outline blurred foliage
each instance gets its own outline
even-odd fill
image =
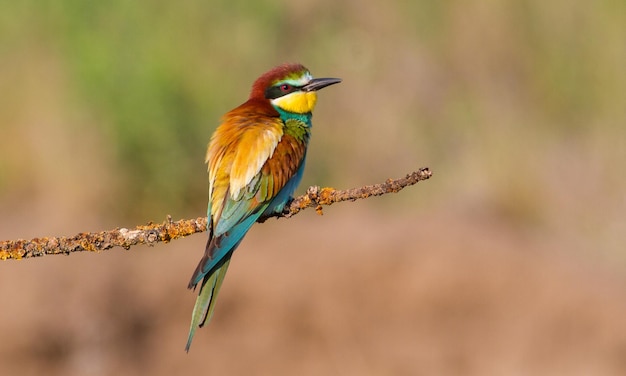
[[[2,2],[0,9],[1,120],[5,153],[0,160],[0,191],[7,200],[41,195],[57,183],[57,191],[79,192],[78,179],[96,193],[82,201],[106,217],[133,220],[158,220],[168,213],[178,216],[201,214],[206,198],[204,148],[222,113],[244,101],[253,80],[271,66],[286,61],[301,61],[317,75],[344,77],[344,83],[322,94],[315,121],[316,126],[304,184],[356,185],[398,175],[428,164],[434,169],[436,181],[418,197],[395,200],[392,206],[451,194],[469,206],[491,207],[499,215],[529,224],[556,223],[563,208],[588,197],[607,194],[606,208],[626,185],[626,179],[612,175],[604,166],[626,158],[624,140],[626,76],[622,67],[626,57],[626,7],[623,2],[604,0],[594,2],[521,0],[505,2],[439,1],[367,3],[347,2],[209,1],[93,2],[74,0]],[[566,177],[579,165],[592,170],[600,183],[569,198],[560,194],[578,180]],[[58,157],[49,151],[50,137],[72,140],[57,146],[75,148]],[[44,170],[53,177],[63,173],[65,184],[34,178]],[[39,167],[41,156],[49,161]],[[554,210],[545,211],[548,201]],[[40,136],[41,145],[31,139]]]

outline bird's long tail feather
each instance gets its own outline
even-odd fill
[[[197,329],[205,325],[212,317],[217,296],[227,271],[230,261],[230,253],[224,262],[205,277],[202,283],[200,291],[193,310],[192,317],[188,339],[185,349],[188,353],[194,334]]]

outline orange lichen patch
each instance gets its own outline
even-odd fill
[[[77,243],[77,247],[80,247],[80,251],[85,251],[96,252],[100,250],[96,247],[95,239],[88,233],[80,233],[78,236]]]
[[[17,241],[11,241],[7,248],[0,251],[0,259],[3,260],[10,259],[14,259],[18,260],[23,258],[24,250],[21,244],[24,240],[19,240]]]
[[[318,194],[318,203],[321,205],[329,205],[334,201],[333,199],[335,195],[336,191],[334,188],[333,188],[326,187],[321,189],[321,190]]]
[[[203,229],[206,228],[206,218],[199,218],[194,220],[182,220],[175,222],[168,223],[163,226],[164,231],[163,232],[165,236],[161,238],[165,242],[175,239],[188,236],[197,232],[204,231]]]
[[[15,241],[9,241],[2,245],[0,252],[0,260],[13,259],[19,260],[23,258],[40,256],[46,253],[48,238],[35,238],[31,240],[24,240],[20,239]]]

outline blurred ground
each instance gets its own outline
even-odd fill
[[[199,331],[189,355],[183,351],[194,295],[183,288],[205,240],[201,236],[154,248],[16,262],[3,267],[0,294],[6,302],[0,314],[4,339],[0,345],[4,360],[0,367],[3,374],[105,375],[110,374],[184,374],[205,370],[208,374],[257,375],[296,374],[379,375],[447,374],[451,375],[520,374],[618,375],[626,372],[626,286],[623,273],[599,262],[571,256],[569,239],[553,239],[551,244],[532,236],[521,236],[483,217],[459,218],[456,213],[416,214],[397,218],[359,209],[355,204],[329,209],[323,218],[307,212],[289,220],[274,221],[256,227],[238,251],[220,297],[217,313],[211,325]]]
[[[626,75],[622,69],[626,56],[626,3],[610,1],[513,1],[501,3],[439,1],[370,3],[321,1],[307,2],[179,1],[86,3],[62,0],[51,2],[0,2],[0,239],[72,234],[163,220],[168,213],[177,218],[201,216],[206,205],[204,147],[221,114],[243,101],[254,78],[278,62],[301,61],[317,76],[339,76],[345,81],[321,93],[303,186],[315,184],[345,188],[379,182],[429,165],[435,177],[397,194],[328,208],[322,218],[312,212],[255,226],[233,258],[212,323],[198,332],[189,355],[183,351],[195,295],[184,288],[204,249],[204,234],[157,247],[0,262],[0,375],[169,375],[201,372],[234,375],[492,375],[626,375],[626,172]]]

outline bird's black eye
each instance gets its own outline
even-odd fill
[[[280,86],[280,90],[284,93],[288,93],[292,88],[291,85],[287,84],[283,84]]]

